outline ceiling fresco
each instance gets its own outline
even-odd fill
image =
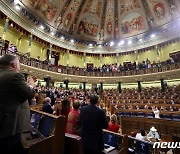
[[[49,25],[50,29],[53,29],[60,32],[76,38],[87,39],[94,41],[101,41],[99,42],[107,41],[113,39],[120,39],[125,37],[129,37],[143,33],[161,26],[176,19],[180,17],[180,0],[24,0],[20,2],[25,6],[25,8],[29,11],[39,20],[45,24]]]

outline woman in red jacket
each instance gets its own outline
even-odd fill
[[[108,124],[108,130],[114,132],[116,132],[117,133],[119,129],[119,125],[116,124],[117,118],[117,117],[114,113],[111,117],[111,120]]]

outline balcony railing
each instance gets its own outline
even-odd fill
[[[178,62],[170,64],[165,63],[161,63],[161,66],[159,67],[146,68],[135,70],[131,70],[112,72],[93,71],[88,72],[86,69],[82,68],[77,68],[65,66],[56,66],[48,64],[44,61],[40,61],[30,57],[26,56],[22,54],[18,53],[17,55],[19,56],[20,62],[20,63],[37,68],[49,71],[55,72],[72,75],[85,76],[91,76],[104,77],[123,76],[139,75],[155,73],[168,71],[178,69],[180,68],[180,63]],[[2,55],[6,54],[6,51],[4,50],[0,50],[0,55]]]

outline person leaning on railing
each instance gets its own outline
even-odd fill
[[[119,75],[132,75],[148,73],[152,73],[164,71],[168,70],[171,69],[179,68],[178,62],[175,63],[171,62],[170,64],[165,61],[166,62],[160,62],[159,60],[157,64],[154,60],[152,63],[148,60],[140,62],[139,61],[137,65],[136,62],[123,65],[120,64],[119,67],[116,63],[114,64],[105,64],[101,67],[95,67],[92,65],[88,65],[86,69],[82,69],[78,67],[61,66],[67,70],[62,72],[64,73],[71,74],[71,72],[74,73],[72,72],[79,70],[77,71],[93,72],[91,73],[98,72],[102,72],[102,74],[107,75],[112,72],[113,72],[114,75],[118,74]],[[45,59],[47,60],[42,61],[43,66],[41,67],[47,70],[52,70],[52,68],[50,68],[49,69],[50,63],[49,59]],[[31,60],[30,53],[25,53],[24,55],[20,55],[21,57],[26,55],[27,61],[27,65],[31,66]],[[41,63],[40,58],[37,57],[36,59],[36,63]],[[175,66],[172,64],[176,64],[176,67],[171,67],[168,69],[169,65],[171,66],[171,65]],[[53,69],[57,72],[59,70],[57,69]],[[101,75],[97,73],[96,73],[93,75]],[[171,61],[173,61],[172,59]],[[58,67],[57,65],[56,67]],[[163,65],[163,69],[162,67]],[[2,52],[2,49],[1,50]],[[71,70],[73,71],[70,71]]]

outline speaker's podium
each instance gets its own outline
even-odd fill
[[[22,136],[22,140],[23,146],[27,153],[28,154],[42,154],[40,153],[47,154],[64,154],[65,133],[65,117],[63,116],[56,116],[49,114],[36,110],[31,109],[31,123],[33,127],[31,131],[24,132]]]

